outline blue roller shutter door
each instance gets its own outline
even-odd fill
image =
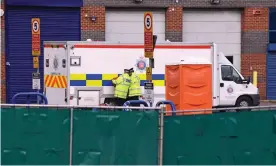
[[[268,52],[267,57],[268,55],[267,60],[267,99],[270,100],[276,100],[276,53],[274,54],[269,54]]]
[[[276,44],[268,44],[267,61],[267,85],[266,90],[267,88],[267,99],[270,100],[276,100]]]
[[[21,92],[33,92],[36,90],[32,90],[32,80],[31,76],[35,69],[33,69],[33,61],[31,53],[31,19],[36,17],[40,18],[41,24],[41,54],[39,64],[40,64],[41,82],[42,88],[41,93],[43,89],[43,41],[79,41],[81,37],[80,28],[80,8],[75,8],[47,7],[16,7],[12,6],[7,8],[6,21],[6,49],[7,59],[6,61],[10,63],[10,66],[7,66],[7,102],[11,102],[11,99],[14,94]],[[24,103],[24,98],[19,98],[20,103]]]
[[[276,8],[270,8],[269,13],[269,43],[267,49],[267,65],[266,63],[267,69],[267,88],[266,86],[267,94],[267,99],[270,100],[276,100],[276,43]]]

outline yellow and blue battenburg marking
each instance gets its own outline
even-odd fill
[[[91,86],[95,87],[106,86],[113,86],[112,83],[112,79],[119,76],[121,74],[70,74],[70,86],[86,86],[91,87]],[[154,86],[165,86],[165,78],[164,74],[152,74],[152,80],[154,84]],[[138,74],[138,75],[140,78],[140,85],[143,86],[146,81],[146,74]]]

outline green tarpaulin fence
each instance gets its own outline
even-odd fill
[[[255,165],[276,164],[276,111],[236,112],[189,116],[164,116],[164,123],[159,124],[159,115],[158,111],[138,111],[122,112],[122,110],[115,110],[111,111],[103,110],[97,112],[89,110],[73,110],[73,119],[69,109],[25,108],[1,108],[1,164],[6,165],[66,165],[70,164],[77,165],[154,165],[158,164],[158,157],[159,139],[163,137],[162,161],[164,165],[216,165],[220,164],[227,165]],[[160,126],[164,134],[160,137]],[[72,128],[72,135],[69,134]]]
[[[158,111],[142,111],[122,112],[121,110],[107,111],[74,110],[72,150],[72,165],[96,165],[100,164],[125,165],[139,165],[146,164],[157,165],[158,143]],[[1,164],[6,165],[68,165],[70,160],[70,109],[49,109],[45,108],[33,109],[22,108],[18,109],[11,108],[7,109],[1,108],[1,122],[2,128],[1,132],[2,140],[1,138],[2,151],[1,155],[2,159]]]
[[[164,142],[163,164],[176,165],[214,165],[218,164],[223,165],[255,165],[276,164],[276,111],[255,111],[253,112],[231,112],[208,115],[165,117],[164,126]]]

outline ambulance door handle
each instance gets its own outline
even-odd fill
[[[67,94],[67,89],[65,89],[65,100],[64,100],[67,104],[67,96],[66,98]]]
[[[224,87],[224,83],[220,83],[220,87]]]

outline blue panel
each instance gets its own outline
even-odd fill
[[[86,74],[86,80],[102,80],[102,74]]]
[[[268,44],[267,49],[268,52],[276,52],[276,44]]]
[[[34,72],[32,61],[31,48],[31,18],[38,17],[41,21],[41,48],[42,54],[39,61],[40,66],[41,80],[43,86],[43,46],[42,48],[43,41],[76,41],[80,40],[80,8],[57,8],[35,7],[7,7],[5,30],[6,30],[6,46],[7,62],[10,62],[11,66],[7,67],[7,102],[10,102],[13,95],[19,92],[28,92],[35,91],[32,88],[32,72]]]
[[[267,99],[270,100],[276,100],[276,53],[274,54],[268,54],[267,57]]]
[[[102,86],[113,86],[112,81],[110,80],[103,80],[102,82]]]
[[[84,80],[70,80],[70,86],[86,86],[86,81]]]
[[[272,43],[276,43],[276,31],[269,31],[269,42]],[[276,21],[275,20],[275,22],[276,22]]]
[[[144,86],[145,82],[149,82],[146,80],[141,80],[140,82],[140,86]]]
[[[6,0],[6,4],[8,5],[19,6],[36,6],[53,7],[82,7],[83,5],[83,0]]]
[[[164,80],[165,79],[165,75],[163,74],[152,74],[152,79],[155,80]]]

